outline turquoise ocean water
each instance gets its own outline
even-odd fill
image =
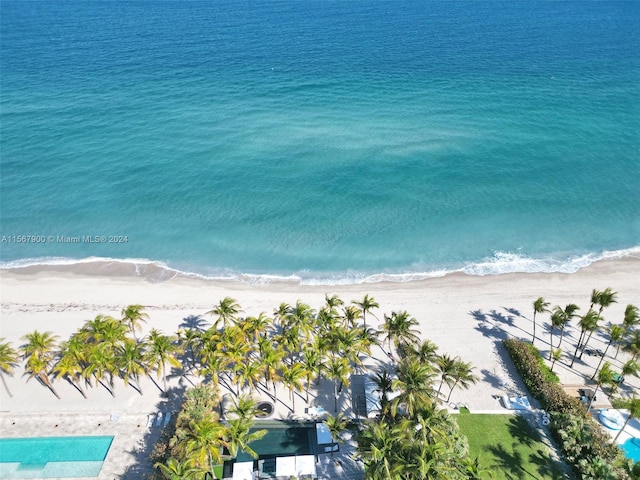
[[[640,252],[640,2],[570,2],[291,0],[157,2],[1,1],[0,6],[0,178],[0,266],[69,262],[93,257],[161,263],[169,268],[212,277],[244,276],[254,280],[295,276],[308,283],[417,278],[461,269],[473,275],[517,271],[572,271],[599,258]]]

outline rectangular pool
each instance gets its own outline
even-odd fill
[[[81,437],[50,437],[8,438],[0,439],[0,479],[82,477],[94,477],[98,476],[113,440],[114,436],[85,436]]]
[[[251,443],[248,445],[262,458],[275,456],[300,455],[306,455],[314,453],[314,449],[315,429],[313,425],[309,426],[291,425],[284,424],[279,425],[267,424],[263,426],[256,422],[252,431],[265,429],[269,432],[261,439]],[[237,457],[238,462],[254,460],[252,457],[244,452],[240,452]]]

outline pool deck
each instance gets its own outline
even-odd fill
[[[109,480],[125,478],[140,479],[151,467],[148,461],[144,461],[149,455],[151,447],[160,434],[160,428],[147,429],[146,424],[147,419],[146,415],[120,415],[117,421],[112,421],[110,414],[9,414],[2,412],[0,416],[0,430],[5,438],[56,436],[77,436],[110,435],[115,436],[100,473],[99,477],[74,477],[83,480]],[[134,466],[123,473],[127,465]]]

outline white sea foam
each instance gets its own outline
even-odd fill
[[[51,257],[24,259],[7,262],[0,262],[0,269],[7,270],[23,269],[30,267],[69,267],[68,271],[77,271],[87,274],[86,266],[95,265],[90,273],[101,274],[118,274],[142,277],[153,282],[162,282],[178,276],[197,278],[207,281],[230,281],[253,284],[291,283],[305,285],[341,285],[382,283],[380,282],[403,283],[445,276],[452,273],[459,272],[474,276],[498,275],[509,273],[573,273],[600,260],[619,259],[627,257],[640,258],[640,246],[627,249],[568,256],[564,258],[532,258],[520,253],[496,251],[492,256],[475,263],[470,263],[459,268],[423,270],[416,269],[403,272],[377,272],[371,273],[354,271],[329,273],[304,271],[287,274],[249,273],[242,273],[227,269],[207,269],[206,273],[180,270],[160,261],[138,258],[127,258],[123,259],[99,257],[90,257],[79,259],[59,257]]]

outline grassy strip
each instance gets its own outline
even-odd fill
[[[534,478],[542,480],[557,480],[567,478],[563,475],[561,466],[550,457],[547,446],[542,443],[538,432],[533,429],[521,415],[507,415],[475,414],[467,415],[461,414],[456,417],[461,431],[468,439],[470,454],[471,458],[478,457],[482,465],[489,467],[495,480],[506,480],[518,478]]]

